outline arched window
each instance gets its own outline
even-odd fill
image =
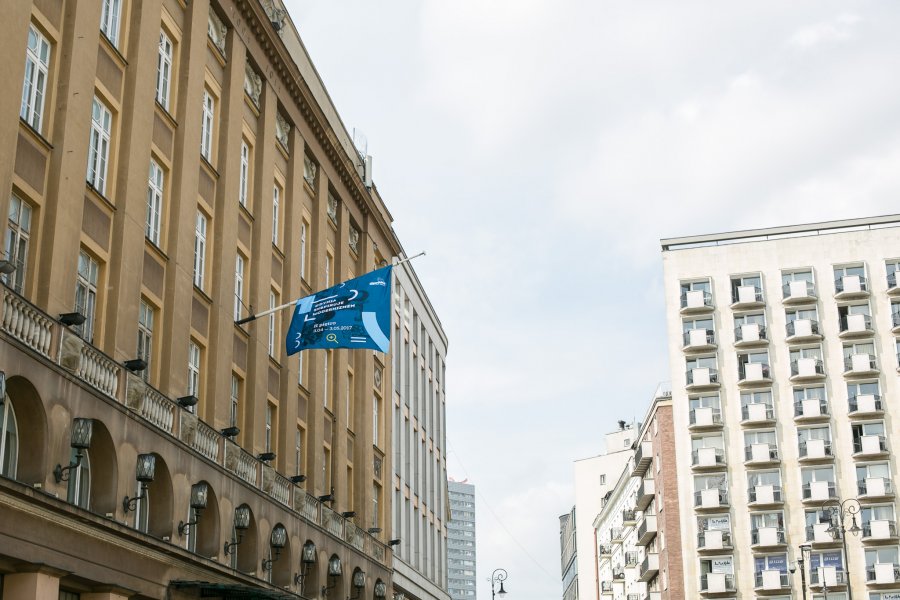
[[[146,533],[149,529],[150,501],[150,487],[142,488],[141,482],[137,482],[137,488],[135,493],[135,497],[140,499],[136,502],[135,511],[135,528]]]
[[[14,410],[11,402],[7,397],[0,400],[0,475],[15,480],[16,476],[18,457],[18,443],[17,424]]]
[[[90,509],[90,498],[91,476],[90,456],[88,450],[82,450],[83,456],[79,465],[70,472],[68,484],[68,492],[67,497],[69,502],[85,509]],[[77,457],[77,453],[76,449],[72,449],[70,460],[70,464],[76,463]]]

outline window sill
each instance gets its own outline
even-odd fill
[[[173,115],[156,99],[155,104],[157,110],[168,124],[174,129],[178,129],[178,123]]]
[[[87,189],[90,194],[95,197],[108,207],[111,211],[115,212],[116,208],[112,201],[106,196],[97,189],[93,185],[90,181],[86,181],[85,184]]]
[[[167,263],[169,259],[166,253],[156,244],[151,240],[145,236],[145,248],[149,249],[152,253],[158,257],[163,263]]]
[[[101,30],[100,37],[106,49],[112,53],[114,59],[116,59],[120,64],[120,68],[125,69],[128,65],[128,61],[121,52],[113,41],[108,38]]]
[[[253,223],[255,219],[247,206],[239,202],[238,205],[241,213],[247,218],[248,218],[251,224]]]
[[[209,171],[211,176],[213,176],[217,181],[219,178],[219,174],[215,167],[214,167],[206,157],[201,154],[201,164],[205,166],[205,168]]]
[[[196,295],[209,306],[211,306],[213,301],[211,297],[205,293],[203,289],[202,289],[195,284],[193,286],[194,294]]]
[[[48,151],[52,151],[54,147],[39,131],[34,128],[26,121],[20,117],[20,123],[32,139],[40,144]]]

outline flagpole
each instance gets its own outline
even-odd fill
[[[246,317],[234,321],[235,325],[242,325],[268,315],[293,306],[296,304],[296,300],[271,308],[256,314],[252,314]],[[418,254],[401,260],[391,265],[392,266],[397,266],[426,254],[427,252],[423,251]]]

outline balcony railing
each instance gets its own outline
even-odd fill
[[[864,314],[853,314],[840,316],[839,329],[840,333],[845,333],[849,334],[854,333],[862,334],[873,331],[872,322],[872,317]]]
[[[710,530],[706,531],[702,531],[698,533],[698,548],[702,550],[705,549],[718,550],[732,547],[731,531],[723,530]]]
[[[651,478],[647,479],[643,479],[636,495],[636,508],[639,510],[645,510],[655,496],[655,480]]]
[[[788,587],[789,583],[789,577],[787,572],[774,573],[771,571],[760,571],[755,573],[755,588],[760,589],[776,589]],[[772,580],[768,580],[771,576]]]
[[[287,511],[321,529],[326,529],[323,519],[323,508],[317,499],[223,435],[196,415],[178,404],[65,327],[4,285],[0,285],[0,330],[11,343],[22,345],[40,359],[58,365],[94,389],[97,394],[119,404],[135,415],[135,423],[142,423],[161,433],[161,439],[169,438],[184,445],[186,457],[193,453],[199,459],[215,463],[233,476],[254,486]],[[362,541],[357,543],[369,557],[383,564],[390,564],[386,546],[363,530]],[[327,528],[337,539],[344,540],[351,523],[339,516],[341,524]]]
[[[656,515],[645,515],[638,528],[637,536],[638,538],[636,544],[642,546],[646,546],[657,534],[657,519]]]
[[[867,538],[884,539],[898,537],[896,520],[880,520],[876,519],[862,523],[862,535],[863,539]]]
[[[782,487],[779,485],[759,485],[757,486],[751,486],[749,490],[749,503],[756,503],[767,504],[774,503],[783,503]]]
[[[786,283],[782,287],[783,295],[783,299],[788,300],[803,300],[814,299],[816,296],[816,292],[814,283],[809,281],[794,281]]]
[[[812,483],[804,483],[802,487],[802,494],[803,500],[825,500],[837,497],[835,483],[833,482],[827,482],[827,484],[822,486],[820,491],[817,486],[813,486]],[[814,494],[814,491],[821,492],[822,495]],[[817,483],[826,483],[824,482],[814,482]]]
[[[882,435],[864,435],[853,439],[854,454],[874,454],[887,452],[886,436]]]
[[[829,568],[833,569],[832,577],[827,576],[827,572],[823,572],[823,577],[820,578],[820,572],[829,567],[822,568],[810,568],[810,585],[815,586],[820,586],[826,583],[830,586],[835,585],[842,586],[847,584],[847,577],[845,571],[834,567]]]
[[[770,368],[768,364],[762,363],[744,363],[738,365],[738,376],[739,382],[751,382],[771,379]]]
[[[625,567],[632,567],[637,565],[639,561],[639,554],[637,551],[625,552]]]
[[[613,542],[621,542],[624,538],[624,529],[620,527],[615,527],[610,530],[610,537]]]
[[[774,409],[773,405],[765,403],[757,403],[755,404],[746,404],[741,407],[742,415],[742,421],[747,422],[769,421],[774,420]]]
[[[760,462],[775,461],[779,460],[779,455],[777,445],[773,443],[761,443],[757,444],[752,444],[745,446],[745,462]]]
[[[892,327],[895,328],[900,327],[900,311],[896,311],[892,313],[891,317],[892,321]]]
[[[713,346],[716,344],[715,339],[715,332],[711,329],[692,329],[683,333],[683,348]]]
[[[622,519],[623,523],[632,523],[636,522],[636,512],[633,510],[623,510],[622,515]]]
[[[708,508],[724,506],[728,505],[728,494],[726,490],[713,488],[711,489],[695,491],[695,507],[702,508]],[[715,504],[711,500],[718,500]]]
[[[702,427],[705,426],[716,426],[722,424],[722,419],[721,410],[717,408],[702,407],[690,410],[689,417],[689,422],[690,426]]]
[[[681,294],[681,306],[682,310],[700,310],[713,308],[712,293],[699,290],[692,290]]]
[[[692,451],[692,466],[699,468],[713,468],[725,465],[725,454],[724,449],[718,448],[700,448]]]
[[[824,362],[820,359],[811,359],[804,358],[791,361],[791,377],[815,377],[824,376]]]
[[[851,276],[843,276],[835,279],[835,286],[836,294],[843,294],[866,293],[868,290],[868,286],[866,277],[859,275],[853,275]]]
[[[820,417],[825,417],[829,414],[827,401],[825,399],[811,398],[795,401],[794,408],[795,418],[801,418],[810,419]]]
[[[601,581],[601,593],[609,594],[613,594],[613,585],[611,581]]]
[[[783,545],[786,543],[785,533],[783,529],[771,527],[762,527],[764,528],[751,529],[751,544],[768,546]]]
[[[816,459],[829,458],[833,457],[832,443],[831,440],[808,440],[799,442],[799,457],[802,458]]]
[[[730,574],[710,573],[701,575],[700,582],[700,590],[704,592],[729,592],[735,590],[735,584],[734,575]]]
[[[759,324],[748,324],[739,326],[734,328],[735,342],[738,344],[744,344],[748,346],[755,342],[764,342],[768,340],[766,326]]]
[[[633,462],[634,460],[634,465],[632,473],[633,476],[643,476],[651,464],[653,455],[653,447],[651,441],[642,441],[636,446]]]
[[[891,479],[884,477],[871,477],[857,480],[858,494],[861,496],[883,497],[893,495],[893,488]]]
[[[885,583],[895,583],[900,581],[900,564],[894,563],[878,563],[880,564],[867,565],[866,572],[866,579],[868,583],[880,584]]]
[[[796,338],[821,337],[818,321],[810,319],[797,319],[786,324],[786,334],[788,338]]]
[[[897,271],[887,274],[887,286],[889,290],[893,290],[898,287],[898,282]]]
[[[687,370],[686,373],[687,384],[696,386],[707,385],[716,385],[719,383],[718,378],[718,369],[702,367],[703,368],[692,368]]]
[[[732,289],[732,304],[754,304],[764,302],[762,290],[760,286],[754,286],[748,285],[746,286],[737,286]]]
[[[851,373],[858,372],[867,373],[878,370],[876,356],[871,354],[855,354],[844,358],[844,367],[845,373]]]

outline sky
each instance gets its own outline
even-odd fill
[[[659,382],[668,380],[659,238],[900,212],[900,3],[815,0],[737,2],[565,0],[284,0],[346,127],[364,131],[374,163],[374,178],[407,253],[428,252],[414,264],[448,336],[447,404],[449,476],[477,485],[478,599],[490,598],[489,574],[498,566],[508,570],[507,600],[544,600],[561,597],[558,517],[573,506],[573,460],[601,453],[603,435],[621,419],[641,419]]]

